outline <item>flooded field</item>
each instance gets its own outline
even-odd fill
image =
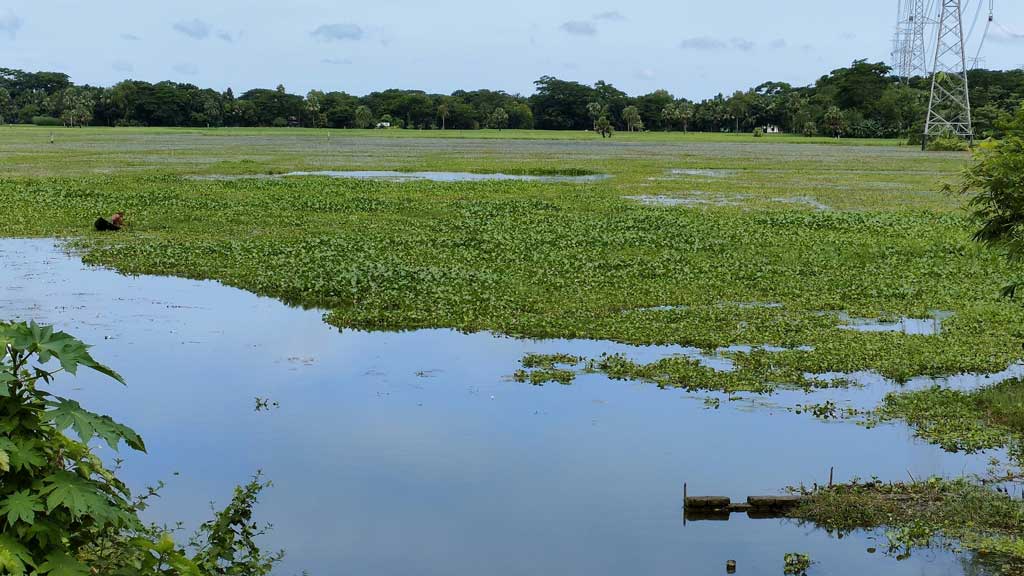
[[[0,317],[53,323],[95,345],[93,355],[122,372],[130,384],[126,389],[86,374],[60,382],[86,405],[133,425],[146,438],[150,455],[128,455],[123,474],[135,487],[167,479],[165,494],[148,513],[149,520],[194,524],[207,516],[207,499],[223,503],[234,485],[260,469],[275,483],[257,512],[276,527],[265,543],[288,550],[285,573],[332,574],[342,565],[349,574],[490,574],[585,573],[710,574],[723,572],[726,560],[737,560],[741,574],[779,574],[784,552],[809,552],[818,575],[959,575],[971,573],[970,559],[939,551],[921,552],[902,562],[867,548],[885,549],[883,535],[861,532],[842,539],[787,520],[753,520],[735,514],[730,522],[682,523],[682,483],[693,493],[743,496],[776,493],[786,485],[827,481],[832,466],[838,481],[868,473],[887,481],[984,471],[986,456],[953,455],[915,439],[904,425],[886,425],[868,430],[848,422],[825,422],[787,409],[798,403],[830,399],[871,406],[897,385],[879,378],[862,388],[832,389],[815,394],[781,392],[772,396],[696,394],[580,373],[572,386],[521,384],[510,378],[525,353],[622,354],[643,363],[689,351],[673,347],[641,347],[594,340],[525,340],[441,330],[394,332],[340,331],[323,323],[321,311],[299,309],[212,282],[149,276],[131,277],[84,265],[52,240],[0,240]],[[253,410],[257,396],[280,404],[268,411]]]
[[[333,171],[291,172],[283,175],[287,177],[308,176],[322,176],[334,178],[345,178],[398,181],[411,181],[422,180],[438,182],[467,182],[500,181],[553,182],[594,182],[608,178],[608,175],[542,175],[490,173],[448,172],[410,172],[388,171],[352,170],[354,171]]]

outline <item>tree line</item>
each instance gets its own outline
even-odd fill
[[[282,84],[273,89],[253,89],[236,96],[230,88],[222,92],[185,83],[126,80],[111,87],[75,86],[66,74],[0,68],[0,123],[115,126],[245,127],[291,126],[340,128],[475,129],[485,128],[506,129],[594,130],[608,136],[613,131],[669,131],[748,132],[760,127],[775,127],[786,133],[857,137],[903,137],[922,132],[931,79],[918,77],[902,83],[885,63],[859,60],[828,73],[811,85],[796,87],[784,82],[766,82],[752,88],[697,101],[675,97],[664,89],[633,97],[603,80],[591,85],[544,75],[535,82],[535,92],[529,96],[490,90],[458,91],[446,95],[414,90],[391,89],[358,96],[343,92],[312,90],[306,96],[289,93]],[[999,128],[1024,101],[1024,70],[998,71],[980,69],[969,72],[976,130],[982,136],[999,135]]]

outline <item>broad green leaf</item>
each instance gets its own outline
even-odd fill
[[[28,567],[34,565],[32,556],[28,549],[18,541],[6,535],[0,534],[0,574],[8,574],[11,576],[24,576]]]
[[[179,576],[204,576],[201,570],[193,561],[189,559],[183,554],[177,551],[169,553],[165,561]]]
[[[43,511],[44,507],[40,498],[27,490],[23,490],[11,494],[5,499],[0,502],[0,516],[6,516],[8,525],[12,525],[19,520],[30,525],[34,523],[35,519],[35,513]]]
[[[164,532],[155,544],[153,548],[156,552],[162,555],[169,553],[174,549],[175,543],[172,535],[168,532]]]
[[[36,354],[39,361],[44,364],[55,358],[68,373],[76,374],[78,366],[85,366],[107,375],[123,384],[123,378],[111,369],[97,362],[88,352],[88,346],[79,340],[64,332],[54,332],[52,326],[40,326],[33,321],[28,324],[24,323],[0,324],[0,342],[10,342],[15,349]]]
[[[0,472],[10,472],[10,461],[8,453],[4,450],[0,448]]]
[[[24,470],[35,470],[45,465],[46,461],[37,441],[33,440],[20,439],[17,441],[10,439],[2,438],[3,442],[0,442],[0,448],[7,452],[9,468],[16,472]]]
[[[113,449],[117,450],[120,441],[124,440],[129,447],[142,452],[146,451],[144,443],[140,436],[130,428],[116,422],[108,416],[95,414],[82,408],[78,402],[62,398],[47,403],[52,408],[43,415],[53,422],[56,427],[61,430],[73,429],[82,442],[88,443],[92,438],[97,436],[103,439]]]
[[[85,515],[89,515],[97,517],[107,517],[111,515],[109,509],[110,505],[96,483],[82,478],[73,473],[65,471],[59,471],[43,479],[44,487],[41,492],[46,498],[47,512],[52,512],[56,509],[62,507],[68,510],[74,517],[79,518]]]
[[[40,574],[46,574],[50,576],[90,576],[90,569],[84,564],[66,553],[60,552],[54,552],[47,556],[45,562],[38,567],[37,572]]]

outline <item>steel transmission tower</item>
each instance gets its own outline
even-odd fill
[[[961,0],[939,0],[941,4],[930,100],[922,146],[926,148],[929,137],[943,134],[951,134],[973,140],[973,135],[962,18]]]
[[[928,22],[926,7],[926,0],[900,0],[899,15],[893,56],[897,75],[906,82],[911,78],[916,76],[925,77],[928,73],[925,38]]]

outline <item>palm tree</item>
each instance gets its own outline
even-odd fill
[[[597,131],[598,127],[597,124],[598,120],[604,113],[604,107],[600,103],[596,102],[590,102],[586,107],[588,114],[592,121],[594,130]]]
[[[636,106],[629,106],[622,110],[622,119],[626,122],[628,130],[631,131],[642,129],[643,123],[639,111]]]
[[[442,130],[444,130],[446,125],[446,120],[450,113],[450,109],[449,105],[446,101],[442,101],[439,105],[437,109],[438,114],[442,120]]]

